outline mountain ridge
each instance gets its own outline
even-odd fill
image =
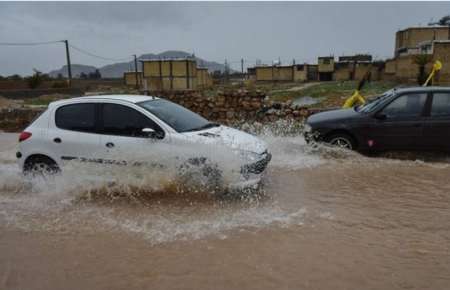
[[[79,64],[72,64],[72,76],[75,78],[79,77],[81,73],[88,74],[98,69],[103,78],[119,78],[123,77],[123,73],[127,71],[134,71],[134,60],[129,62],[119,62],[97,67],[89,65]],[[158,54],[150,53],[143,54],[138,57],[138,61],[148,59],[158,59],[181,58],[189,58],[193,57],[197,60],[197,65],[201,67],[206,67],[211,72],[218,70],[222,72],[226,69],[224,65],[213,61],[209,61],[196,57],[189,53],[183,51],[169,50]],[[60,73],[63,77],[67,77],[67,65],[63,65],[60,69],[53,70],[48,73],[50,77],[56,78]]]

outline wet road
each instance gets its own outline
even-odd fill
[[[152,182],[138,186],[126,177],[121,185],[92,188],[72,174],[52,184],[23,182],[14,162],[14,145],[17,135],[0,133],[0,289],[450,289],[450,164],[445,159],[431,162],[364,157],[351,153],[321,148],[315,149],[306,146],[301,137],[285,137],[261,136],[268,142],[274,157],[268,169],[264,194],[237,199],[215,198],[200,192],[178,192],[168,185],[156,193],[142,191],[142,187],[153,186]]]

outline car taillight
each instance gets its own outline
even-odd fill
[[[32,136],[32,133],[24,131],[24,132],[21,133],[19,137],[19,142],[25,141],[26,140]]]

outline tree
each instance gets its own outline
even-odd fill
[[[450,26],[450,15],[449,15],[442,17],[439,21],[439,25],[446,26]]]
[[[82,72],[81,72],[79,77],[81,78],[79,79],[87,79],[88,77],[86,73]]]
[[[88,78],[91,79],[101,79],[101,75],[98,69],[95,70],[95,71],[88,74]]]
[[[425,54],[421,54],[419,55],[415,55],[413,61],[417,66],[418,64],[418,73],[417,80],[419,85],[420,85],[424,84],[427,78],[427,74],[425,72],[425,66],[432,61],[432,56],[430,55]]]
[[[42,73],[36,70],[34,70],[35,72],[33,75],[27,78],[26,79],[27,83],[29,87],[29,88],[34,89],[40,86],[44,80]]]
[[[63,77],[62,73],[58,73],[57,78],[58,80],[62,80],[63,78]]]
[[[101,79],[101,75],[98,69],[96,69],[94,75],[95,75],[95,79]]]
[[[444,16],[439,20],[436,22],[432,22],[428,24],[430,25],[437,25],[446,26],[450,26],[450,15],[445,15],[447,16]]]

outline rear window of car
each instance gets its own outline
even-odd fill
[[[433,96],[433,100],[431,110],[431,116],[436,117],[450,116],[450,92],[445,92],[447,93],[434,93]]]
[[[88,132],[95,132],[95,104],[91,103],[82,103],[80,104],[72,104],[63,106],[57,109],[55,116],[55,122],[57,127],[63,129],[75,131]]]

